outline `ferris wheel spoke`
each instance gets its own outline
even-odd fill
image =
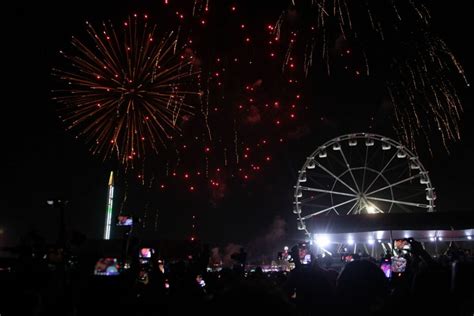
[[[370,205],[373,206],[378,212],[384,214],[382,213],[386,213],[380,209],[377,205],[373,204]]]
[[[343,151],[343,147],[341,145],[340,150],[340,152],[344,161],[345,164],[348,169],[354,183],[358,192],[361,192],[358,185],[356,181],[350,165],[349,164]]]
[[[318,198],[322,196],[317,197],[315,196],[311,196],[300,200],[301,204],[307,204],[318,199]]]
[[[390,164],[397,155],[397,152],[395,152],[393,156],[391,158],[380,171],[374,179],[367,187],[364,191],[364,193],[366,193],[383,173],[385,170]],[[364,177],[365,175],[365,168],[364,170]],[[365,177],[364,178],[365,180]]]
[[[353,201],[357,200],[357,198],[353,198],[353,199],[348,200],[344,202],[342,202],[336,205],[334,205],[319,211],[302,217],[302,220],[306,220],[312,217],[326,212],[330,210],[341,206],[349,203]]]
[[[313,184],[315,184],[321,187],[324,187],[324,184],[315,179],[313,176],[307,175],[308,180],[311,180],[307,182]],[[328,177],[326,178],[331,179],[331,177],[330,176],[325,174],[324,177]],[[322,178],[322,175],[321,176]]]
[[[305,210],[306,209],[323,208],[327,206],[327,203],[322,204],[318,203],[305,203],[304,206]]]
[[[370,147],[366,146],[365,155],[365,159],[364,163],[362,184],[361,191],[364,192],[365,183],[367,167],[368,150],[369,148]]]
[[[366,197],[368,200],[372,200],[385,202],[397,204],[402,205],[412,206],[422,208],[428,208],[431,206],[427,204],[426,204],[401,201],[390,199],[381,198],[377,197],[368,197],[370,196]],[[374,207],[376,207],[375,204]]]
[[[359,193],[355,190],[344,181],[334,174],[329,170],[323,166],[323,165],[316,161],[315,162],[319,168],[320,168],[330,175],[339,182],[345,186],[355,194]]]
[[[399,185],[399,184],[407,182],[416,178],[420,176],[420,174],[417,174],[412,176],[396,182],[392,184],[388,185],[373,191],[365,194],[367,196],[369,196],[376,193],[392,187]]]
[[[398,206],[404,211],[407,213],[411,213],[411,211],[403,205],[401,204],[396,205]]]
[[[388,172],[392,172],[397,170],[398,169],[402,170],[401,171],[401,177],[406,171],[407,173],[407,169],[401,168],[407,163],[404,161],[401,162],[397,164],[394,164],[394,165],[387,169],[385,170]]]
[[[303,186],[300,186],[301,189],[306,191],[310,191],[324,193],[340,195],[352,197],[356,197],[357,195],[350,193],[341,192],[328,190],[315,188]]]
[[[408,200],[412,199],[416,197],[420,197],[418,196],[423,195],[426,193],[424,192],[416,192],[418,193],[414,193],[409,195],[404,195],[402,199],[404,200]]]
[[[405,176],[405,175],[407,172],[409,176],[411,174],[409,169],[402,169],[399,175],[396,179],[396,180],[400,179]]]
[[[349,215],[354,209],[358,203],[360,201],[356,200],[350,209],[347,213],[346,215]]]

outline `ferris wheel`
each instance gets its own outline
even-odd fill
[[[361,133],[340,136],[329,141],[318,147],[306,160],[299,173],[295,187],[293,212],[297,217],[298,229],[304,231],[310,238],[310,233],[307,228],[307,222],[329,214],[342,215],[373,214],[378,213],[397,213],[434,212],[436,195],[427,171],[416,156],[407,148],[401,144],[389,138],[375,134]]]

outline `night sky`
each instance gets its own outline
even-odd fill
[[[3,8],[2,45],[2,68],[3,86],[1,135],[2,139],[2,168],[0,202],[0,228],[4,230],[0,244],[13,244],[27,231],[34,228],[50,239],[57,235],[58,211],[47,207],[45,200],[56,197],[68,199],[67,216],[68,229],[82,231],[90,238],[102,237],[109,170],[118,170],[115,163],[91,155],[83,141],[75,139],[58,117],[57,103],[51,100],[51,90],[59,85],[51,75],[51,69],[65,62],[57,51],[70,47],[70,37],[84,35],[84,21],[98,22],[105,20],[122,21],[135,11],[164,18],[156,22],[162,26],[175,18],[174,11],[163,7],[163,0],[103,1],[30,2],[18,1]],[[304,236],[296,230],[296,222],[291,210],[297,173],[309,153],[322,143],[341,134],[368,131],[395,138],[392,112],[386,105],[378,78],[356,78],[334,74],[328,79],[321,70],[315,70],[302,84],[301,92],[309,109],[304,117],[288,131],[284,144],[271,149],[271,162],[257,175],[246,181],[229,180],[224,195],[216,200],[204,185],[191,192],[185,186],[169,184],[166,191],[159,189],[160,180],[148,192],[137,182],[129,181],[127,209],[140,214],[147,203],[151,206],[149,216],[159,209],[158,228],[156,232],[150,227],[143,233],[146,238],[184,239],[190,236],[193,215],[197,216],[197,236],[205,241],[246,243],[265,235],[279,217],[286,223],[286,239],[296,239]],[[472,211],[471,201],[474,190],[472,122],[473,118],[471,89],[458,84],[459,93],[464,109],[461,124],[462,141],[449,143],[449,155],[433,133],[433,156],[420,142],[418,148],[420,159],[430,174],[438,196],[437,211]],[[472,73],[470,33],[472,29],[472,2],[457,1],[448,5],[444,2],[429,5],[432,15],[433,31],[444,39],[463,65],[469,80]],[[245,23],[250,35],[255,35],[255,55],[266,52],[257,46],[259,30],[275,22],[291,1],[236,1],[239,17],[234,20],[225,19],[225,14],[217,23]],[[277,99],[281,89],[270,78],[279,76],[281,65],[261,63],[249,68],[249,73],[234,75],[242,82],[254,83],[261,77],[266,88],[265,96],[272,100]],[[213,24],[208,26],[212,41],[206,43],[208,52],[198,46],[196,55],[208,53],[214,45],[221,48],[230,55],[234,49],[233,33],[223,34],[226,27]],[[210,1],[210,9],[227,14],[235,3],[228,1]],[[123,197],[125,185],[119,180],[116,189],[118,195]],[[171,6],[185,1],[169,0]],[[262,126],[262,130],[274,127]]]

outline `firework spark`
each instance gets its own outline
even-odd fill
[[[100,31],[87,21],[88,42],[73,37],[72,44],[74,51],[70,53],[60,52],[69,62],[69,68],[53,69],[53,74],[66,84],[66,88],[53,91],[55,100],[64,105],[61,118],[67,125],[67,129],[76,130],[91,146],[92,153],[108,158],[114,156],[126,167],[132,166],[151,152],[157,153],[173,136],[180,133],[179,124],[183,117],[193,114],[193,108],[185,102],[188,95],[197,93],[187,88],[195,72],[192,66],[192,55],[181,53],[177,48],[177,37],[171,32],[162,37],[157,36],[157,26],[149,23],[147,14],[143,19],[135,15],[124,22],[119,31],[111,22],[103,23]]]

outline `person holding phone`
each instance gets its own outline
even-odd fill
[[[311,253],[310,253],[306,243],[300,243],[298,249],[298,256],[300,260],[301,264],[306,265],[311,263]]]
[[[311,253],[308,244],[303,242],[292,247],[290,254],[294,261],[295,269],[291,270],[285,285],[285,291],[288,297],[296,303],[298,315],[308,315],[312,314],[316,311],[321,314],[330,314],[334,301],[334,286],[330,283],[329,278],[326,274],[326,270],[321,269],[316,262],[311,260]]]
[[[411,254],[411,244],[412,238],[406,238],[402,239],[397,239],[393,240],[393,250],[394,254],[391,258],[391,276],[395,276],[400,277],[406,271],[408,260]]]
[[[392,263],[390,258],[383,258],[381,263],[380,266],[381,269],[384,273],[386,277],[390,279],[392,275]]]

